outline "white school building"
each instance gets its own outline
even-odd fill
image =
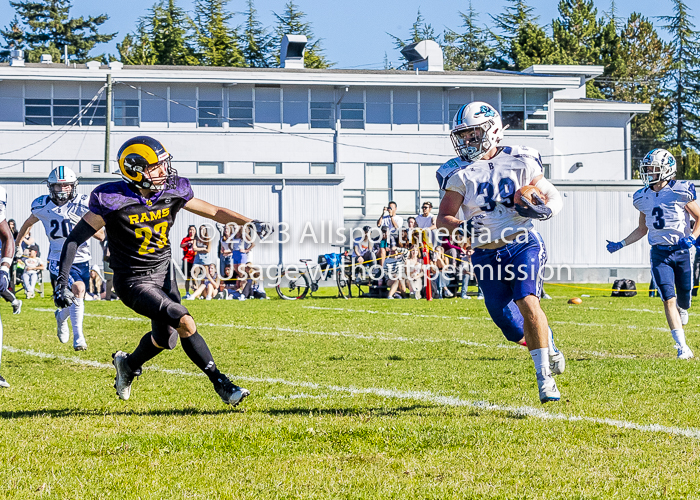
[[[417,214],[422,201],[440,202],[434,171],[455,154],[449,136],[451,120],[460,105],[475,100],[487,101],[499,110],[508,127],[503,144],[524,144],[540,151],[546,174],[564,195],[564,209],[555,219],[537,225],[549,249],[549,264],[570,266],[574,280],[606,282],[615,275],[640,279],[648,277],[648,244],[640,243],[610,256],[605,250],[605,238],[619,240],[635,227],[638,217],[630,196],[642,183],[632,179],[633,166],[630,154],[630,121],[636,114],[649,112],[649,105],[585,98],[585,81],[602,74],[602,66],[533,66],[521,72],[489,71],[443,72],[440,55],[430,46],[414,47],[412,70],[319,70],[302,68],[292,49],[282,56],[282,67],[270,69],[101,65],[97,61],[78,66],[55,63],[25,64],[18,53],[11,63],[0,64],[0,182],[8,191],[8,215],[20,224],[29,214],[30,202],[47,190],[40,182],[59,164],[78,172],[81,193],[118,176],[104,172],[106,77],[112,78],[111,160],[108,170],[116,171],[116,152],[125,140],[136,135],[149,135],[161,141],[173,156],[173,166],[192,181],[196,196],[259,219],[290,224],[288,243],[273,241],[255,250],[252,260],[259,264],[290,264],[333,250],[327,237],[338,229],[373,225],[389,200],[397,201],[400,216]],[[184,236],[187,225],[204,221],[184,212],[171,234],[175,244]],[[42,248],[48,247],[42,230],[33,233]],[[309,227],[314,228],[319,243],[308,237]]]

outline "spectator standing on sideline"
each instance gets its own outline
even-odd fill
[[[377,221],[377,226],[381,228],[386,227],[394,234],[398,234],[398,230],[402,227],[403,223],[403,218],[397,215],[396,216],[397,209],[397,205],[394,201],[390,201],[388,206],[383,208],[382,214]]]
[[[249,261],[249,254],[256,244],[251,236],[250,227],[243,226],[238,229],[233,239],[232,254],[233,268],[236,273],[240,274],[245,266]]]
[[[233,267],[233,257],[234,245],[233,224],[228,224],[226,225],[217,225],[221,235],[219,249],[219,254],[220,264],[219,269],[222,271],[228,267]]]
[[[208,227],[205,225],[201,225],[198,232],[196,234],[194,239],[192,248],[196,254],[194,260],[195,265],[207,266],[212,263],[212,258],[210,254],[212,243],[212,237],[209,233]]]
[[[422,214],[416,216],[415,218],[417,227],[427,231],[429,240],[434,247],[436,244],[436,216],[432,215],[431,212],[433,206],[430,201],[424,201],[421,207]]]
[[[186,298],[190,297],[190,290],[192,278],[192,268],[194,264],[196,253],[193,249],[193,244],[196,233],[196,228],[193,224],[188,227],[188,234],[181,242],[181,247],[183,251],[183,257],[182,270],[185,277],[185,286]]]
[[[27,299],[32,299],[35,295],[35,287],[38,280],[38,273],[43,271],[45,267],[44,263],[38,257],[39,249],[37,245],[32,245],[29,249],[29,256],[24,258],[24,271],[22,274],[22,279]]]
[[[15,239],[19,231],[16,228],[16,223],[14,219],[9,219],[8,221],[8,225],[12,234]]]

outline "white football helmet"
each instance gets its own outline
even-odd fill
[[[46,182],[49,189],[49,195],[51,199],[55,204],[60,206],[73,199],[77,194],[76,189],[78,185],[78,181],[75,173],[72,169],[60,166],[51,171]],[[70,191],[63,191],[63,186],[70,185],[71,187]]]
[[[660,182],[667,181],[675,177],[677,170],[677,164],[673,155],[665,149],[654,149],[646,154],[644,158],[640,161],[640,176],[646,187]]]
[[[484,102],[476,101],[462,106],[454,117],[451,132],[451,138],[458,155],[465,161],[476,161],[482,158],[487,152],[498,144],[503,138],[504,129],[500,115],[492,106]]]

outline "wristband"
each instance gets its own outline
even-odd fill
[[[8,257],[3,257],[0,262],[0,264],[2,263],[6,263],[10,266],[12,265],[13,259]]]
[[[624,247],[626,246],[626,242],[624,239],[620,242],[623,248]]]

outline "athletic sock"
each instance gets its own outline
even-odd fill
[[[203,337],[196,331],[192,336],[185,338],[181,338],[181,342],[183,349],[187,355],[194,363],[198,367],[206,374],[212,383],[217,383],[223,376],[216,366],[210,351]]]
[[[143,336],[134,352],[127,356],[127,363],[132,371],[138,371],[142,366],[145,363],[159,354],[163,350],[160,348],[155,346],[152,341],[151,331]]]
[[[58,317],[61,322],[62,322],[66,321],[69,316],[71,311],[71,307],[65,307],[67,308],[60,309],[59,312]]]
[[[558,353],[558,350],[555,345],[553,337],[553,333],[552,329],[548,326],[549,338],[549,347],[548,351],[550,357]]]
[[[541,348],[535,349],[529,351],[534,363],[537,376],[550,376],[549,356],[549,352],[548,348]]]
[[[74,346],[85,343],[82,326],[84,313],[84,299],[75,297],[73,304],[69,308],[69,312],[71,320],[74,340]]]
[[[672,330],[671,329],[671,334],[674,340],[679,346],[684,347],[686,346],[686,343],[684,329],[680,328],[682,329]]]

